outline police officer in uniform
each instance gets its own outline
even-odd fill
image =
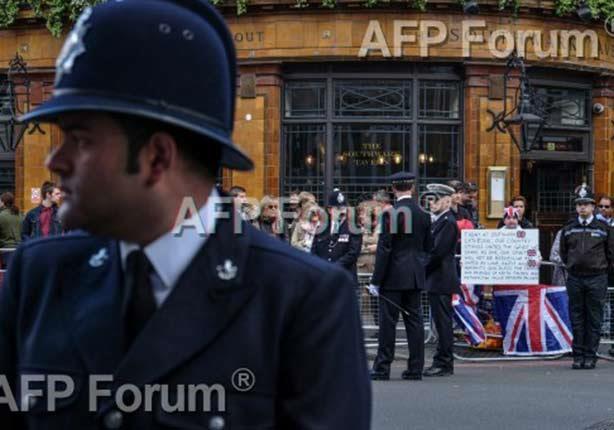
[[[17,249],[0,291],[0,370],[17,402],[0,403],[2,429],[96,430],[277,428],[366,429],[370,427],[370,387],[354,282],[343,270],[269,237],[236,217],[231,197],[220,196],[214,185],[219,166],[247,171],[253,164],[232,142],[236,79],[236,57],[231,35],[221,15],[205,0],[126,0],[105,2],[83,11],[58,57],[54,95],[24,119],[56,123],[63,132],[63,140],[50,155],[46,164],[60,179],[65,197],[58,215],[71,234],[28,242]],[[24,392],[22,383],[27,374],[64,377],[56,389],[66,391],[54,399],[45,382],[32,383]],[[112,202],[100,190],[113,192]],[[185,387],[198,387],[195,394]]]
[[[567,288],[573,335],[573,369],[592,369],[596,366],[603,315],[603,308],[606,296],[608,269],[613,262],[614,254],[614,235],[611,228],[594,215],[595,201],[590,188],[583,184],[576,189],[575,205],[578,216],[567,223],[562,229],[560,243],[560,256],[568,271]]]
[[[358,231],[352,231],[349,220],[348,215],[347,201],[345,195],[340,191],[335,189],[327,198],[328,225],[324,225],[320,232],[315,237],[312,244],[311,253],[319,257],[342,267],[350,273],[357,284],[357,269],[356,264],[361,251],[362,243],[362,234],[358,229],[355,222],[353,227]]]
[[[430,202],[429,209],[432,215],[431,231],[434,244],[426,268],[426,286],[433,320],[438,336],[438,342],[437,351],[433,358],[432,366],[424,370],[424,376],[448,376],[454,374],[453,359],[453,319],[452,294],[460,293],[455,257],[456,244],[459,232],[454,215],[450,212],[451,196],[455,191],[452,187],[442,184],[429,184],[427,196]]]
[[[400,311],[402,308],[410,355],[406,369],[402,374],[402,378],[408,380],[421,380],[424,364],[424,327],[421,306],[421,292],[425,286],[425,261],[432,247],[432,243],[430,215],[420,207],[413,197],[415,190],[415,175],[407,172],[399,172],[390,177],[396,200],[394,206],[383,213],[383,227],[377,245],[375,268],[369,288],[371,294],[380,296],[379,305],[380,328],[378,350],[371,373],[372,380],[388,380],[390,375],[390,365],[394,358],[396,327]]]

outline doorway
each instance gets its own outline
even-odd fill
[[[546,161],[530,160],[523,160],[521,174],[521,194],[527,198],[527,217],[540,232],[540,251],[544,260],[549,260],[552,244],[559,229],[575,214],[574,195],[574,189],[583,182],[589,183],[588,164],[579,162]],[[541,270],[540,282],[550,282],[552,270]]]

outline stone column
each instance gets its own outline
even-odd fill
[[[594,170],[594,191],[612,196],[614,192],[614,188],[612,184],[614,180],[614,78],[604,78],[597,81],[593,90],[591,108],[598,103],[604,106],[605,110],[601,114],[593,113],[593,126]]]
[[[250,172],[226,172],[224,179],[224,187],[228,188],[234,185],[239,185],[245,188],[249,197],[261,198],[265,194],[279,195],[280,163],[280,133],[281,71],[279,65],[263,65],[253,66],[245,65],[240,67],[240,75],[245,76],[250,75],[255,78],[255,91],[250,94],[239,87],[237,93],[234,139],[235,143],[251,157],[255,165],[254,170]]]
[[[466,180],[473,180],[477,182],[479,189],[479,209],[480,223],[489,228],[494,228],[499,219],[488,219],[488,202],[489,192],[487,180],[488,166],[505,166],[509,167],[508,178],[508,186],[506,198],[518,193],[520,188],[520,159],[518,151],[511,139],[509,134],[499,131],[496,127],[492,128],[493,122],[493,115],[502,111],[504,107],[503,98],[503,83],[502,78],[505,71],[505,66],[477,65],[467,65],[465,71],[466,77],[465,88],[464,175]],[[508,88],[508,107],[512,102],[513,88]]]

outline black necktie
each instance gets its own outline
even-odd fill
[[[588,223],[587,222],[585,219],[582,223],[582,226],[585,227],[586,227]]]
[[[125,285],[126,291],[128,295],[127,300],[124,326],[125,330],[124,344],[127,351],[130,346],[149,319],[157,309],[149,276],[151,272],[152,266],[144,252],[141,249],[130,252],[126,262]]]

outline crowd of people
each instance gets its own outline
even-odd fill
[[[379,190],[352,208],[341,190],[336,189],[326,198],[324,207],[320,207],[315,196],[307,191],[291,193],[287,200],[265,195],[258,206],[249,203],[244,187],[235,186],[230,191],[243,217],[259,229],[301,250],[342,266],[357,280],[357,274],[373,275],[369,289],[372,294],[369,300],[373,318],[379,326],[380,347],[373,371],[373,379],[387,379],[389,365],[392,360],[395,328],[400,311],[409,310],[409,315],[403,314],[414,361],[408,364],[407,379],[418,379],[420,365],[421,348],[422,318],[416,297],[396,294],[407,286],[391,287],[390,280],[394,275],[377,271],[391,271],[390,267],[378,268],[377,256],[393,251],[402,253],[401,248],[425,246],[427,258],[410,262],[406,266],[414,271],[418,265],[425,267],[424,287],[429,293],[429,300],[440,343],[433,365],[424,374],[429,376],[453,374],[452,355],[452,310],[449,297],[458,291],[460,269],[457,257],[461,251],[460,232],[464,229],[484,228],[478,218],[478,189],[475,183],[455,180],[442,184],[429,184],[410,210],[430,213],[430,244],[392,245],[400,239],[396,235],[382,237],[386,223],[386,213],[406,197],[415,197],[414,178],[392,181],[392,195],[385,189]],[[614,286],[613,253],[614,234],[610,232],[614,226],[612,199],[605,195],[595,200],[589,188],[584,184],[575,189],[576,212],[557,234],[551,248],[550,261],[556,264],[551,284],[567,286],[570,303],[570,316],[574,338],[573,351],[574,369],[595,367],[603,318],[603,308],[614,310],[614,303],[606,304],[607,286]],[[526,197],[517,195],[508,202],[497,225],[498,229],[530,229],[535,228],[527,216],[528,206]],[[383,300],[376,298],[388,289]],[[405,184],[412,184],[406,191]]]
[[[382,188],[352,207],[343,192],[336,189],[327,197],[324,206],[320,206],[315,195],[307,191],[293,192],[286,199],[267,195],[257,202],[248,198],[245,188],[233,186],[229,191],[242,218],[258,229],[303,251],[344,267],[357,282],[359,274],[372,277],[380,284],[387,278],[389,284],[391,276],[377,272],[377,255],[392,249],[392,236],[386,236],[384,246],[381,236],[386,224],[386,213],[399,202],[399,189],[406,182],[398,181],[392,184],[392,193]],[[614,236],[611,232],[614,225],[612,198],[604,195],[595,200],[589,188],[584,184],[575,190],[577,215],[558,231],[551,248],[549,259],[555,264],[551,284],[567,286],[570,303],[570,315],[574,337],[574,368],[594,368],[608,286],[614,286],[613,252]],[[460,271],[456,257],[461,253],[460,232],[464,229],[483,228],[478,217],[478,189],[475,183],[454,180],[444,184],[429,184],[410,210],[430,213],[430,242],[426,259],[410,262],[409,269],[418,265],[426,267],[425,288],[430,291],[429,300],[437,331],[448,335],[440,336],[440,345],[430,374],[453,374],[451,346],[452,309],[449,305],[449,296],[457,292]],[[0,195],[0,247],[4,268],[9,264],[13,248],[32,238],[61,234],[63,230],[57,214],[62,192],[55,184],[47,181],[41,185],[41,203],[23,216],[15,203],[13,194],[7,192]],[[382,345],[374,366],[374,379],[386,379],[387,367],[393,358],[394,329],[400,310],[418,309],[401,296],[378,300],[380,285],[371,285],[369,301],[373,319],[380,327],[379,338]],[[535,227],[527,218],[527,199],[519,194],[509,201],[496,228],[504,229],[530,229]],[[409,338],[418,340],[413,344],[418,356],[424,353],[419,349],[422,315],[403,315]],[[418,372],[408,367],[407,378],[417,378]],[[406,196],[413,197],[415,193],[414,180],[410,179],[411,187]],[[614,309],[614,302],[605,305],[611,314]],[[444,285],[443,293],[432,293]],[[614,346],[609,353],[614,355]],[[422,366],[414,363],[414,368]]]

